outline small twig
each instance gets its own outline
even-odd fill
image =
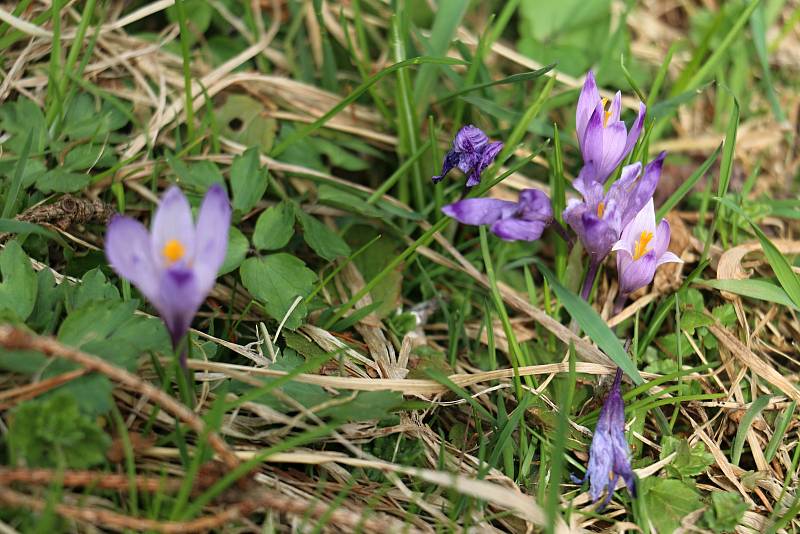
[[[63,487],[85,487],[89,486],[102,489],[119,490],[127,491],[130,487],[130,479],[127,474],[108,473],[86,470],[70,470],[61,472],[49,469],[8,468],[0,466],[0,486],[7,486],[13,483],[18,483],[36,485],[49,485],[56,481]],[[183,482],[181,479],[137,475],[134,480],[137,490],[144,492],[157,492],[162,491],[171,493],[177,491]]]

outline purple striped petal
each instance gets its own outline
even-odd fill
[[[646,286],[652,281],[657,264],[657,258],[654,250],[651,250],[643,256],[635,260],[630,255],[627,251],[617,251],[617,260],[620,290],[620,294],[627,295],[640,288]]]
[[[196,277],[193,270],[182,267],[176,267],[163,271],[159,286],[159,297],[154,303],[167,327],[174,345],[176,345],[189,329],[193,318],[206,296],[198,290]]]
[[[488,142],[488,138],[482,130],[472,125],[468,125],[461,128],[457,133],[454,139],[453,148],[458,151],[461,152],[475,153],[482,149]]]
[[[458,165],[460,158],[459,154],[454,150],[451,149],[446,155],[444,159],[440,175],[434,176],[432,178],[433,183],[437,183],[441,181],[452,169]]]
[[[518,205],[519,211],[518,215],[521,219],[530,220],[549,221],[553,216],[552,204],[548,196],[543,192],[537,189],[525,189],[520,192]]]
[[[646,114],[646,108],[645,104],[640,102],[638,116],[632,125],[627,137],[623,158],[633,149],[643,129],[643,124]]]

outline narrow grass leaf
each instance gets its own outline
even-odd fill
[[[792,419],[797,405],[797,401],[792,401],[783,414],[776,421],[775,427],[773,435],[768,444],[765,454],[765,459],[769,464],[776,454],[778,447],[782,444],[785,437],[788,426]]]
[[[768,394],[757,398],[751,404],[740,421],[737,430],[731,454],[731,461],[734,465],[738,466],[743,450],[744,443],[747,433],[755,419],[768,404],[771,398]]]
[[[660,220],[684,198],[694,187],[700,179],[704,177],[707,172],[716,160],[722,148],[721,144],[703,163],[703,164],[694,171],[691,176],[682,183],[659,208],[656,213],[656,220]]]
[[[800,308],[793,302],[784,289],[766,280],[754,279],[739,280],[735,279],[713,279],[711,280],[698,280],[696,283],[750,298],[767,302],[771,302],[797,310],[800,310]]]

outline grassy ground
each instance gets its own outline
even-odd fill
[[[435,0],[86,2],[24,0],[4,8],[0,32],[0,206],[0,269],[0,531],[440,532],[621,531],[795,532],[800,528],[798,388],[800,283],[793,259],[799,254],[797,117],[800,6],[792,0],[493,1]],[[648,122],[637,156],[646,161],[663,149],[669,153],[655,201],[674,229],[671,247],[686,263],[661,267],[652,286],[635,294],[621,314],[611,314],[617,287],[614,261],[605,262],[587,307],[576,295],[586,267],[580,247],[569,248],[550,230],[536,243],[506,243],[476,227],[458,226],[439,212],[462,194],[462,176],[429,183],[460,125],[474,123],[508,147],[482,180],[490,196],[513,199],[523,187],[544,188],[561,207],[581,164],[573,114],[583,74],[592,67],[605,91],[622,90],[628,122],[641,99],[648,104]],[[177,182],[195,206],[211,183],[225,183],[235,212],[224,273],[194,322],[190,345],[193,391],[181,390],[166,331],[139,293],[111,271],[103,254],[104,225],[115,210],[148,221],[162,190]],[[639,482],[637,499],[620,486],[609,506],[600,512],[581,484],[597,414],[616,366],[633,358],[642,384],[624,383],[627,433]]]

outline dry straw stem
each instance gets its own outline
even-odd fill
[[[95,356],[62,344],[53,338],[34,335],[12,326],[4,325],[0,327],[0,346],[10,350],[25,349],[32,349],[47,355],[61,358],[75,363],[88,370],[98,372],[159,404],[163,409],[179,418],[199,435],[206,435],[209,444],[230,470],[237,467],[240,461],[226,443],[221,439],[217,433],[207,428],[204,422],[191,410],[166,393],[123,369],[114,366]]]

